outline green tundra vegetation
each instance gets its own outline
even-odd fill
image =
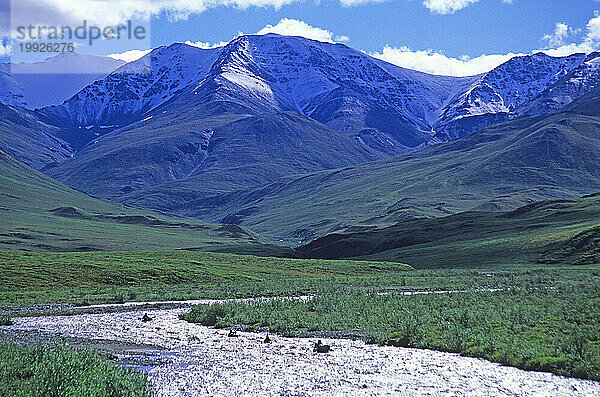
[[[361,335],[372,343],[455,352],[529,370],[550,371],[561,375],[600,380],[600,271],[589,269],[574,273],[569,271],[552,273],[544,270],[510,273],[500,277],[500,283],[489,282],[488,286],[502,289],[482,288],[485,283],[463,290],[408,295],[396,290],[379,291],[371,285],[322,285],[310,301],[284,299],[244,303],[234,302],[211,305],[198,305],[181,317],[185,320],[209,326],[224,327],[241,326],[247,330],[266,330],[288,336],[311,336],[318,332],[354,331],[354,335]],[[458,285],[466,285],[464,278]]]
[[[400,221],[386,228],[326,236],[296,250],[274,246],[249,230],[237,226],[213,225],[119,206],[86,196],[26,167],[0,152],[0,213],[0,306],[44,303],[64,303],[80,305],[109,302],[310,295],[311,301],[281,300],[197,306],[184,316],[186,320],[219,327],[241,326],[249,330],[267,329],[285,335],[311,336],[316,333],[349,332],[376,343],[456,352],[526,369],[551,371],[558,374],[600,380],[600,279],[599,196],[536,203],[513,211],[498,212],[482,211],[462,213],[443,218]],[[82,352],[63,347],[20,347],[7,344],[0,356],[2,390],[23,390],[34,385],[85,389],[87,382],[118,384],[135,396],[146,393],[143,378],[114,367],[92,352]],[[38,363],[40,375],[28,376],[31,363]],[[100,386],[99,396],[112,396],[110,386]],[[0,325],[10,325],[12,319],[2,315]],[[62,388],[45,394],[62,396]],[[427,294],[404,294],[411,291],[431,292]],[[103,379],[96,368],[107,372]],[[35,306],[27,314],[37,315]]]
[[[416,269],[394,262],[311,259],[290,259],[181,250],[161,251],[43,253],[37,252],[0,252],[0,305],[58,302],[79,304],[131,300],[177,300],[197,298],[219,298],[311,295],[310,301],[281,300],[197,306],[184,316],[186,320],[219,327],[241,326],[249,330],[268,330],[285,335],[307,336],[335,331],[350,332],[374,343],[449,351],[482,358],[526,369],[550,371],[558,374],[600,380],[600,267],[596,264],[573,266],[551,264],[518,267],[513,265],[454,269]],[[411,291],[430,292],[430,294],[404,294]],[[3,366],[9,360],[2,357]]]
[[[213,225],[193,220],[169,216],[122,206],[97,199],[75,190],[19,162],[0,149],[0,251],[96,251],[170,249],[198,249],[204,251],[231,252],[275,256],[286,255],[286,250],[276,247],[249,230],[233,225]]]
[[[151,396],[146,377],[140,372],[123,368],[90,350],[78,350],[61,344],[51,345],[23,346],[12,343],[1,343],[0,348],[0,395],[14,397],[37,396],[108,397],[142,397]]]
[[[362,279],[377,276],[389,276],[412,269],[409,265],[392,262],[383,262],[292,259],[178,250],[166,251],[88,252],[45,253],[35,252],[0,252],[0,304],[20,304],[61,302],[78,304],[108,302],[121,302],[125,300],[179,300],[205,297],[220,298],[304,293],[311,290],[311,284],[323,279],[350,278]]]

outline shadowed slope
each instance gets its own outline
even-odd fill
[[[327,235],[297,249],[304,256],[313,258],[345,258],[354,257],[400,261],[419,267],[482,267],[500,265],[533,265],[543,263],[549,264],[588,265],[600,263],[600,233],[600,197],[597,195],[574,200],[544,201],[529,205],[510,212],[468,212],[437,219],[423,219],[403,222],[393,226],[366,232]]]
[[[135,126],[130,130],[115,132],[90,145],[74,158],[44,170],[49,175],[94,195],[121,200],[123,195],[129,194],[127,201],[145,207],[171,210],[179,207],[181,199],[199,198],[218,193],[261,186],[285,176],[363,163],[383,158],[383,154],[342,133],[333,130],[311,119],[292,112],[243,117],[237,116],[220,117],[172,123],[166,118],[153,119]]]

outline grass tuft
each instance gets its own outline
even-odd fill
[[[79,350],[63,345],[41,345],[30,347],[26,347],[3,342],[0,346],[0,395],[11,396],[46,396],[99,397],[142,397],[151,396],[146,376],[137,371],[122,368],[106,359],[89,350]]]

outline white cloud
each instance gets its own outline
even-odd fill
[[[445,15],[446,14],[452,14],[473,4],[478,2],[478,0],[424,0],[422,4],[432,12]]]
[[[474,58],[465,57],[457,58],[449,57],[441,53],[430,50],[420,50],[414,51],[407,47],[395,48],[386,45],[380,53],[372,53],[371,55],[378,58],[399,66],[432,74],[459,76],[467,76],[479,74],[489,71],[519,54],[504,54],[484,55]]]
[[[586,27],[585,34],[581,42],[565,44],[566,39],[569,35],[581,32],[581,29],[575,29],[568,27],[567,33],[565,33],[565,27],[560,25],[566,25],[561,23],[557,23],[553,34],[545,35],[543,39],[550,38],[560,38],[562,33],[562,40],[554,40],[555,48],[548,48],[541,51],[552,56],[565,56],[576,53],[588,53],[596,51],[600,48],[600,14],[596,11],[593,18],[589,20]]]
[[[593,18],[588,22],[587,27],[587,32],[586,39],[590,41],[600,41],[600,13],[596,10],[594,18]]]
[[[556,23],[554,32],[550,34],[547,34],[543,36],[542,40],[548,42],[549,47],[555,47],[559,46],[564,45],[565,41],[569,35],[570,30],[568,25],[564,23],[560,22]]]
[[[268,25],[257,32],[258,35],[262,35],[272,33],[289,36],[299,36],[324,42],[334,42],[334,36],[332,32],[324,29],[312,26],[303,21],[292,19],[284,18],[275,25]],[[348,41],[348,36],[340,36],[341,40],[337,41]]]
[[[199,41],[193,42],[189,40],[185,42],[185,44],[203,49],[210,49],[215,48],[222,47],[228,44],[228,42],[222,41],[218,43],[212,43]]]
[[[484,54],[474,58],[465,56],[457,58],[447,56],[442,53],[431,50],[414,50],[405,46],[398,48],[386,46],[379,52],[371,53],[372,56],[402,67],[422,71],[426,73],[459,76],[467,76],[487,72],[515,56],[527,54],[496,54],[488,55]],[[545,40],[554,44],[553,48],[533,51],[532,53],[543,52],[551,56],[566,56],[576,53],[589,53],[600,49],[600,13],[596,12],[587,25],[584,36],[579,43],[564,44],[570,34],[580,33],[581,29],[574,29],[563,23],[557,23],[554,32],[544,36]]]
[[[126,62],[131,62],[141,58],[142,57],[152,51],[148,49],[149,50],[132,50],[121,53],[118,53],[110,54],[107,56],[118,60],[122,60]]]
[[[222,6],[243,9],[254,7],[271,7],[278,9],[283,6],[301,0],[19,0],[12,2],[11,13],[15,25],[43,24],[54,25],[80,23],[84,20],[100,25],[113,25],[121,23],[129,19],[149,21],[150,17],[165,14],[172,21],[187,19],[190,15],[202,13],[208,9]]]
[[[334,36],[333,33],[327,30],[312,26],[303,21],[284,18],[275,25],[267,25],[256,33],[258,35],[273,33],[290,36],[299,36],[325,42],[345,42],[349,41],[348,36],[342,35]],[[131,62],[142,57],[152,50],[131,50],[121,53],[117,53],[109,54],[108,56],[115,59],[123,60],[127,62]],[[192,41],[188,40],[184,44],[204,49],[209,49],[225,46],[229,43],[225,41],[214,43],[199,41]],[[244,34],[240,31],[236,37]]]
[[[592,43],[584,42],[578,44],[574,43],[567,44],[556,48],[544,49],[539,51],[551,56],[560,57],[571,55],[577,53],[590,53],[597,50],[597,46]]]

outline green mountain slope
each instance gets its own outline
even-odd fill
[[[99,197],[114,199],[154,209],[171,210],[179,206],[180,201],[188,201],[235,190],[259,187],[285,176],[359,164],[379,159],[385,156],[347,135],[333,130],[318,122],[294,112],[254,115],[230,115],[199,119],[174,118],[168,113],[102,137],[71,159],[45,169],[45,173],[72,186]]]
[[[357,166],[287,178],[259,189],[231,194],[195,202],[176,210],[182,214],[201,217],[214,222],[229,220],[248,227],[268,237],[286,239],[293,243],[338,231],[356,231],[391,225],[407,219],[444,216],[468,210],[508,210],[542,200],[571,198],[600,191],[600,124],[600,109],[592,113],[587,106],[584,112],[576,108],[571,111],[536,117],[525,117],[484,129],[468,137],[411,154]]]
[[[600,194],[579,199],[537,202],[510,212],[468,212],[437,219],[422,219],[403,222],[397,225],[371,231],[345,234],[333,234],[315,240],[297,250],[304,256],[314,258],[347,258],[351,257],[400,261],[416,267],[480,267],[508,265],[561,264],[587,265],[600,263]]]
[[[59,137],[61,131],[57,128],[41,122],[33,113],[23,108],[11,107],[0,104],[0,148],[15,158],[37,169],[41,168],[51,163],[64,160],[70,157],[74,152],[70,145]]]
[[[279,255],[281,250],[266,243],[255,234],[238,226],[228,225],[210,225],[181,218],[168,217],[153,213],[136,210],[98,200],[68,187],[32,169],[0,151],[0,250],[45,250],[60,251],[164,249],[187,248],[214,251]]]

